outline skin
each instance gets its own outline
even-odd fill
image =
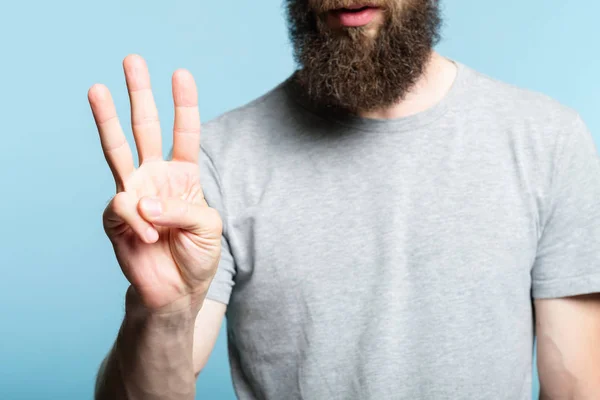
[[[200,139],[200,124],[195,83],[189,71],[179,70],[173,76],[173,95],[175,107],[175,121],[173,131],[173,160],[162,160],[161,137],[157,111],[152,95],[148,70],[142,57],[133,55],[126,58],[123,64],[130,97],[133,131],[139,158],[139,169],[134,167],[132,154],[119,123],[111,96],[107,88],[97,84],[89,90],[89,100],[98,129],[105,157],[115,179],[116,193],[103,215],[104,228],[112,244],[121,269],[131,284],[126,297],[126,314],[115,345],[103,363],[97,382],[96,399],[194,399],[196,372],[202,368],[215,342],[225,309],[224,305],[203,300],[217,268],[221,247],[222,222],[217,212],[206,204],[199,181],[198,158]]]
[[[124,275],[131,284],[126,296],[126,314],[114,346],[102,363],[97,379],[95,398],[99,400],[132,399],[156,400],[194,399],[196,378],[205,365],[215,343],[225,314],[225,305],[204,298],[216,271],[221,249],[222,222],[217,212],[206,204],[199,181],[198,152],[200,141],[200,123],[195,82],[189,72],[180,69],[173,74],[173,95],[175,107],[172,162],[162,160],[161,133],[146,64],[138,55],[129,55],[123,63],[131,104],[132,126],[141,167],[135,168],[132,154],[119,123],[110,93],[104,85],[94,85],[89,91],[88,97],[99,131],[103,152],[115,179],[116,193],[103,215],[104,226]],[[600,390],[600,294],[570,298],[535,301],[538,357],[542,399],[596,399]],[[410,93],[400,102],[380,110],[358,111],[365,118],[391,119],[400,118],[424,111],[440,101],[450,88],[456,75],[456,65],[433,52],[424,73]]]
[[[545,400],[590,400],[597,399],[600,393],[600,294],[593,294],[561,299],[535,300],[538,361],[538,368],[541,392],[540,399]]]

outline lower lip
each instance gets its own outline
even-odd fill
[[[338,20],[341,25],[347,27],[357,27],[366,25],[370,23],[375,17],[379,9],[373,7],[369,7],[358,11],[348,11],[340,10],[333,13]]]

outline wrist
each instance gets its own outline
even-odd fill
[[[123,391],[136,398],[144,398],[159,391],[164,394],[164,390],[175,375],[180,383],[183,379],[186,390],[190,390],[190,397],[194,388],[193,359],[193,350],[195,323],[196,317],[200,306],[191,304],[191,299],[179,301],[173,309],[153,310],[145,306],[133,288],[127,290],[126,301],[126,311],[124,320],[115,343],[114,352],[115,364],[118,368],[119,380],[123,386]],[[189,398],[181,392],[181,398]]]
[[[126,292],[125,307],[126,317],[137,319],[141,318],[144,319],[149,318],[166,321],[171,320],[175,320],[183,322],[188,319],[195,320],[196,316],[202,307],[207,290],[203,290],[196,293],[185,295],[162,307],[155,309],[146,306],[138,294],[133,286],[130,286]]]

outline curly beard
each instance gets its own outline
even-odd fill
[[[354,112],[382,109],[402,100],[423,74],[433,50],[440,38],[439,33],[441,22],[438,0],[390,0],[368,1],[370,5],[377,6],[384,10],[384,21],[377,29],[375,35],[364,27],[345,27],[337,31],[330,29],[324,20],[327,11],[357,4],[361,0],[286,0],[290,36],[294,50],[294,57],[300,68],[296,73],[295,78],[311,100],[320,105],[345,109]]]

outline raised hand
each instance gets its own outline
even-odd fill
[[[206,204],[201,186],[198,161],[200,146],[200,120],[197,102],[197,91],[193,77],[188,71],[179,70],[174,73],[172,81],[175,112],[172,161],[164,161],[162,156],[160,124],[151,89],[149,74],[145,61],[137,55],[129,55],[123,63],[131,106],[131,118],[134,137],[139,157],[139,168],[135,168],[131,151],[119,122],[110,92],[104,85],[95,85],[89,90],[88,97],[100,136],[103,151],[116,183],[116,193],[103,214],[104,228],[113,245],[116,256],[124,274],[131,284],[137,297],[149,310],[157,312],[169,312],[201,302],[216,271],[221,249],[222,222],[217,212]]]

